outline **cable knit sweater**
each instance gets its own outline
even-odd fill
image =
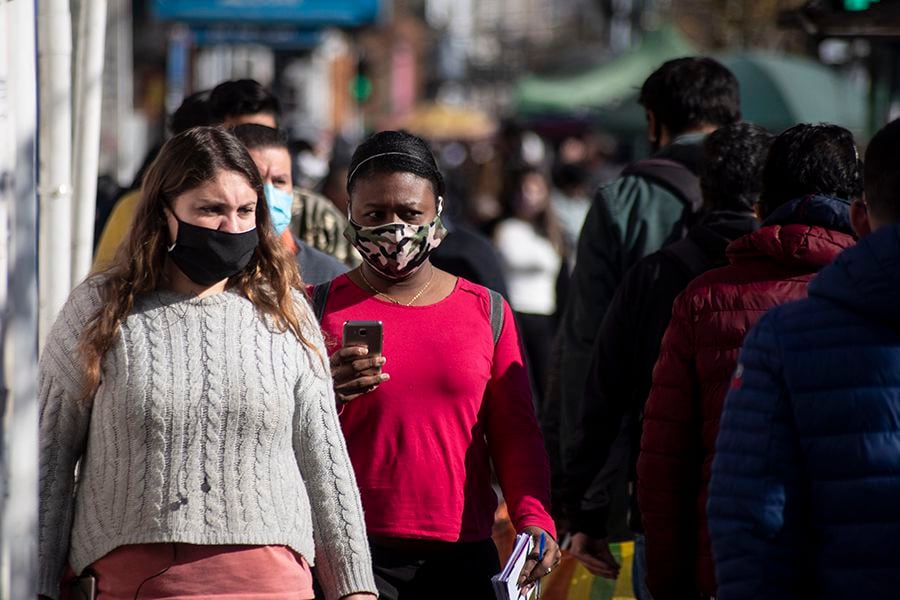
[[[162,542],[206,544],[288,545],[316,566],[328,599],[362,591],[375,592],[360,499],[335,410],[323,343],[318,328],[306,326],[304,336],[315,344],[318,355],[287,332],[279,332],[245,297],[230,291],[199,299],[162,290],[139,298],[102,363],[101,384],[91,402],[79,401],[81,366],[76,349],[78,337],[100,304],[96,289],[89,281],[73,291],[48,337],[40,362],[40,593],[57,598],[59,579],[67,560],[76,573],[120,545]],[[307,304],[298,295],[301,313],[312,314]],[[80,459],[78,485],[75,481],[75,465]]]

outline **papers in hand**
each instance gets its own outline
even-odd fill
[[[517,582],[529,554],[534,548],[533,538],[529,534],[519,533],[516,538],[512,553],[500,573],[492,577],[492,581],[497,600],[532,600],[535,596],[535,587],[532,587],[528,595],[520,594]]]

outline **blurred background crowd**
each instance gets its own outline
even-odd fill
[[[57,217],[66,229],[87,213],[95,269],[103,262],[105,234],[113,252],[127,227],[144,170],[166,138],[193,125],[248,123],[229,119],[237,113],[272,117],[254,123],[278,127],[286,135],[294,200],[291,230],[297,241],[329,254],[347,269],[361,260],[340,238],[347,207],[346,179],[353,149],[372,132],[400,128],[428,141],[446,182],[443,218],[450,233],[433,260],[437,266],[502,292],[515,312],[529,357],[538,410],[549,385],[550,352],[566,302],[579,234],[597,188],[617,178],[626,165],[651,154],[646,115],[637,100],[642,83],[665,61],[684,56],[712,56],[728,68],[740,82],[742,118],[776,134],[798,123],[832,123],[850,130],[861,147],[885,123],[900,116],[900,0],[107,0],[11,0],[0,4],[0,140],[0,164],[0,208],[13,233],[0,259],[0,303],[12,314],[36,321],[36,306],[52,315],[85,271],[53,272],[53,261],[68,263],[70,246],[45,226]],[[78,66],[84,58],[82,16],[98,16],[101,64],[99,84],[100,120],[96,168],[84,168],[78,150],[63,159],[65,176],[50,177],[53,155],[62,156],[58,138],[38,136],[36,109],[40,95],[41,129],[63,109],[44,98],[55,83],[72,89],[73,122],[62,122],[68,144],[78,138],[84,110]],[[28,326],[2,330],[7,363],[4,377],[13,398],[33,396],[34,341]],[[76,62],[48,75],[27,62],[65,48],[68,35]],[[17,466],[30,463],[3,456],[0,483],[22,491],[35,476]],[[5,549],[32,523],[33,507],[19,497],[21,510],[4,512],[3,522],[22,529],[2,538]],[[26,15],[30,26],[50,11],[71,16],[60,29],[25,31],[16,16]],[[35,415],[21,412],[6,420],[4,436],[31,432],[13,425]],[[37,207],[14,206],[14,198],[41,196],[42,222],[38,233]],[[52,203],[73,197],[91,204],[88,213]],[[32,268],[38,253],[15,235],[41,240],[41,269]],[[17,572],[0,551],[0,593],[7,584],[1,574]],[[622,517],[620,531],[610,531],[613,539],[629,537]],[[23,447],[34,449],[34,439],[26,436]],[[13,176],[25,166],[32,177]],[[78,185],[87,176],[97,187]]]
[[[290,139],[292,182],[310,198],[328,198],[339,213],[347,212],[346,177],[352,150],[369,132],[401,128],[429,141],[448,184],[443,216],[453,234],[435,259],[437,265],[504,293],[517,313],[531,360],[536,391],[546,390],[550,348],[566,295],[579,233],[595,190],[618,176],[624,166],[651,153],[645,115],[636,98],[645,78],[667,59],[704,53],[720,60],[740,81],[743,118],[777,133],[798,122],[828,122],[848,127],[861,142],[882,123],[899,114],[895,32],[900,26],[900,2],[852,0],[777,1],[723,0],[364,0],[321,2],[134,1],[108,4],[98,188],[94,234],[98,261],[109,256],[101,237],[117,201],[139,185],[142,169],[165,138],[191,124],[228,121],[217,106],[249,103],[246,112],[267,111]],[[355,267],[359,258],[311,236],[305,241]],[[244,81],[228,90],[215,87],[226,81]]]
[[[343,179],[351,150],[367,132],[400,127],[431,141],[449,183],[447,209],[457,222],[490,232],[498,220],[512,213],[512,172],[533,169],[527,176],[520,172],[538,213],[542,202],[552,207],[546,235],[568,261],[586,200],[598,185],[614,177],[622,165],[647,153],[644,114],[634,101],[640,84],[654,68],[669,58],[707,52],[721,59],[741,80],[745,119],[777,132],[794,123],[825,121],[844,125],[862,137],[896,111],[896,63],[886,12],[899,13],[889,0],[873,3],[856,0],[783,1],[717,0],[426,0],[302,2],[151,1],[109,2],[104,77],[97,237],[116,197],[131,184],[148,150],[165,138],[167,119],[187,96],[227,80],[254,78],[282,102],[281,126],[289,132],[294,152],[294,183],[322,192],[342,207]]]

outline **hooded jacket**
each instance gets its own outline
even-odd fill
[[[572,451],[570,446],[578,441],[571,435],[579,426],[579,409],[584,401],[584,392],[593,345],[604,316],[616,290],[627,272],[638,260],[683,237],[687,228],[695,219],[693,202],[652,178],[626,173],[598,189],[584,222],[577,247],[577,261],[570,280],[560,326],[558,347],[554,352],[554,367],[547,393],[540,408],[542,429],[553,469],[555,490],[561,489],[562,457]],[[702,164],[701,148],[705,133],[682,134],[652,157],[679,163],[689,172],[699,174]],[[625,511],[621,510],[611,519],[624,530]],[[624,477],[622,478],[616,496],[625,497]],[[590,503],[595,500],[593,492],[588,492]],[[605,488],[602,480],[594,489]]]
[[[900,584],[900,312],[900,224],[881,228],[844,253],[809,284],[809,298],[768,312],[748,337],[725,406],[713,469],[708,513],[719,584],[719,597],[726,600],[763,598],[876,599],[896,598]]]
[[[689,232],[686,238],[646,257],[629,270],[614,296],[598,333],[593,350],[584,403],[579,408],[578,426],[570,432],[569,450],[563,458],[566,492],[567,513],[571,520],[571,529],[602,539],[610,533],[607,526],[619,473],[625,472],[629,482],[634,482],[640,435],[640,420],[651,383],[651,374],[658,355],[661,341],[670,319],[674,300],[690,281],[707,270],[727,264],[726,249],[730,242],[756,229],[759,223],[750,212],[714,211],[707,214]],[[630,492],[630,527],[632,531],[642,532],[635,494]],[[591,504],[583,500],[599,472],[605,475],[602,493],[593,494]],[[617,443],[617,435],[625,437],[624,443]]]
[[[809,196],[789,202],[775,211],[759,230],[735,240],[727,249],[729,265],[706,273],[693,281],[674,303],[672,318],[664,337],[645,410],[638,470],[638,500],[646,536],[648,586],[655,600],[689,597],[698,593],[717,594],[705,512],[713,455],[723,403],[745,334],[769,308],[806,296],[807,284],[814,275],[854,242],[849,223],[849,206],[846,201],[823,196]]]

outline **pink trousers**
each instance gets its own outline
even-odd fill
[[[314,598],[310,567],[303,557],[286,546],[264,546],[226,545],[210,546],[175,543],[155,543],[119,547],[95,562],[86,570],[94,573],[97,579],[97,600],[133,600],[139,587],[141,592],[137,597],[142,600],[308,600]],[[68,600],[70,583],[75,574],[68,570],[62,584],[61,600]]]

